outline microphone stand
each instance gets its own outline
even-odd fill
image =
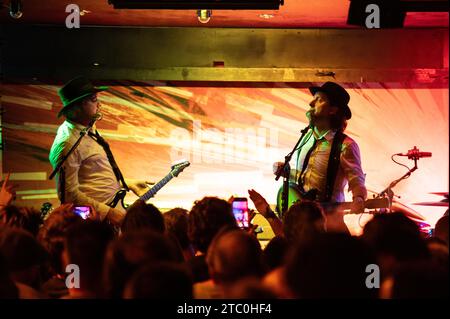
[[[89,125],[80,132],[80,136],[74,144],[67,153],[62,159],[56,166],[55,168],[49,176],[49,180],[53,179],[53,178],[56,174],[58,172],[61,170],[62,166],[67,159],[73,152],[78,146],[83,138],[90,130],[94,124],[96,120],[94,119]]]
[[[414,161],[414,167],[409,169],[407,173],[406,173],[401,177],[391,182],[388,187],[378,194],[375,198],[380,198],[386,196],[387,196],[389,204],[388,211],[391,211],[392,203],[394,195],[394,193],[392,190],[399,182],[405,179],[411,175],[414,171],[418,169],[417,163],[418,157],[416,156],[411,157]]]
[[[292,151],[285,156],[285,160],[283,165],[276,175],[275,179],[277,182],[281,175],[283,175],[283,181],[281,205],[281,212],[279,212],[280,219],[287,210],[288,206],[289,177],[290,173],[290,167],[289,163],[292,157],[300,143],[303,139],[310,127],[310,124],[301,131],[301,135],[294,147]]]

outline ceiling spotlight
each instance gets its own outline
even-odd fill
[[[260,14],[259,17],[265,19],[270,19],[274,17],[274,14]]]
[[[250,10],[279,10],[279,6],[284,5],[284,0],[108,0],[108,3],[113,5],[114,9],[164,9],[187,10],[202,8],[213,10],[219,9],[220,10],[243,10],[245,9]],[[449,1],[447,0],[439,0],[442,1]]]
[[[88,10],[81,10],[80,12],[80,16],[83,16],[90,13],[92,12]]]
[[[210,20],[212,14],[212,10],[209,10],[204,9],[200,10],[197,10],[197,15],[199,22],[204,23],[208,23]]]
[[[10,8],[9,6],[10,11],[9,12],[11,17],[17,19],[21,18],[23,14],[22,9],[22,5],[21,0],[11,0],[10,3]]]

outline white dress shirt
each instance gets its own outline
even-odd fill
[[[324,201],[328,163],[332,144],[336,131],[330,130],[319,136],[310,129],[305,136],[300,145],[304,144],[301,150],[297,151],[296,168],[291,176],[296,182],[301,178],[304,190],[318,189],[318,201]],[[351,138],[347,136],[342,143],[339,169],[338,169],[331,201],[334,202],[345,202],[344,190],[347,182],[354,198],[357,197],[367,198],[367,191],[365,185],[365,175],[361,167],[361,160],[359,148],[356,142]],[[316,148],[311,153],[307,167],[300,177],[306,155],[316,139],[318,140]]]
[[[105,218],[110,207],[105,204],[110,201],[121,187],[115,176],[106,154],[102,147],[88,135],[85,135],[76,149],[69,157],[63,165],[65,173],[65,202],[72,203],[76,205],[91,205],[99,214],[102,220]],[[59,128],[50,152],[49,158],[51,163],[54,168],[74,144],[80,135],[80,133],[84,126],[66,121]],[[57,175],[57,183],[58,195],[61,200],[60,179]]]

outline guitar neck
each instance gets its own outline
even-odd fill
[[[139,198],[141,200],[145,202],[151,198],[164,186],[174,177],[171,171],[170,173],[166,175],[163,179],[153,186],[152,188]]]

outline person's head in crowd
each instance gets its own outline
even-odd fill
[[[422,237],[419,227],[410,219],[402,213],[394,212],[394,213],[374,215],[374,218],[367,223],[364,228],[361,237],[366,244],[370,247],[377,258],[383,276],[388,276],[391,272],[397,263],[407,261],[419,260],[428,258],[430,255],[425,241]]]
[[[366,271],[367,266],[375,263],[375,259],[370,254],[369,250],[360,239],[344,233],[324,233],[314,237],[308,241],[301,243],[293,249],[293,252],[287,262],[285,275],[289,290],[294,298],[304,298],[308,299],[325,298],[375,298],[377,295],[377,289],[368,289],[366,285],[366,279],[368,275]]]
[[[449,243],[449,216],[447,215],[442,217],[437,221],[437,222],[435,226],[434,233],[434,237],[436,237],[440,239],[445,242],[448,247]]]
[[[270,240],[266,246],[263,251],[263,255],[264,261],[267,266],[269,270],[272,270],[283,265],[284,261],[289,249],[289,243],[284,236],[275,236]]]
[[[38,235],[38,239],[41,244],[49,253],[50,265],[49,276],[65,274],[62,264],[62,255],[64,248],[64,242],[67,230],[70,226],[82,220],[80,216],[76,214],[72,211],[72,205],[66,204],[57,208],[51,212],[40,229]]]
[[[42,283],[41,273],[43,266],[47,260],[48,254],[45,250],[29,232],[17,228],[3,227],[0,230],[0,252],[5,258],[7,267],[10,271],[11,279],[14,281],[36,289],[39,289]]]
[[[272,270],[265,275],[261,283],[266,287],[280,299],[291,299],[295,297],[291,291],[287,282],[286,269],[286,265],[292,253],[293,247],[290,248],[286,257],[287,257],[283,265]]]
[[[255,237],[240,229],[224,229],[217,234],[209,248],[206,259],[210,276],[214,283],[226,288],[242,278],[251,277],[261,278],[264,274],[266,270],[263,260],[261,247],[258,241]]]
[[[219,231],[222,228],[228,226],[237,228],[237,224],[233,214],[231,204],[224,200],[216,197],[205,197],[199,201],[196,201],[189,214],[188,223],[188,237],[196,250],[202,253],[206,253],[209,246],[214,237]]]
[[[431,299],[440,298],[449,298],[449,287],[448,266],[444,267],[430,260],[420,260],[422,261],[405,262],[398,265],[393,272],[382,284],[380,291],[380,297],[384,299],[422,299],[427,298]]]
[[[188,270],[178,263],[168,262],[162,262],[158,263],[144,265],[135,272],[126,284],[123,297],[126,299],[192,299],[193,295],[193,283]]]
[[[229,299],[276,299],[278,296],[267,287],[262,284],[261,280],[253,277],[248,277],[238,281],[233,285],[230,288],[226,293],[224,298]]]
[[[15,299],[19,298],[18,289],[14,282],[11,278],[9,272],[6,261],[2,254],[0,252],[0,299]]]
[[[66,265],[73,264],[78,265],[80,272],[80,287],[69,289],[69,294],[73,296],[82,297],[82,296],[97,297],[101,296],[102,275],[103,271],[104,259],[106,249],[110,241],[114,240],[114,233],[111,227],[105,223],[99,221],[89,220],[83,220],[69,227],[67,231],[65,243],[64,258]]]
[[[166,232],[171,233],[176,237],[180,245],[183,250],[189,249],[190,243],[188,236],[188,210],[181,208],[175,208],[168,211],[163,214]]]
[[[21,207],[10,205],[4,208],[1,212],[0,220],[0,224],[6,225],[6,226],[19,228],[30,232],[33,236],[37,236],[42,221],[40,216],[40,212],[32,208],[25,207]]]
[[[161,213],[158,208],[151,204],[147,204],[143,201],[139,200],[127,209],[127,213],[125,217],[121,226],[121,230],[122,234],[142,229],[149,229],[163,234],[165,230],[164,219]]]
[[[288,241],[292,243],[297,243],[304,240],[308,240],[316,234],[325,232],[325,225],[326,219],[321,207],[316,202],[310,201],[302,201],[295,204],[290,207],[283,217],[283,228],[284,234]]]
[[[449,265],[449,247],[444,241],[437,237],[431,237],[426,239],[426,243],[431,256],[431,259],[438,264],[444,267],[448,267]]]
[[[190,260],[196,254],[192,246],[188,237],[188,210],[181,208],[175,208],[168,211],[163,214],[165,225],[166,230],[166,234],[177,241],[179,245],[183,255],[183,260]]]
[[[165,262],[178,262],[178,256],[174,244],[163,234],[147,229],[142,229],[127,233],[110,243],[105,258],[104,285],[104,293],[106,298],[121,298],[123,294],[123,290],[126,283],[133,274],[139,267],[148,263]]]

